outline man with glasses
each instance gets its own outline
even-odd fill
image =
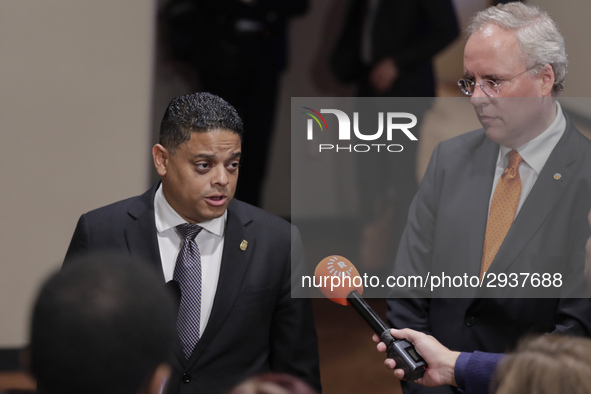
[[[470,99],[483,128],[443,142],[434,151],[427,171],[411,207],[407,225],[401,241],[393,272],[395,276],[442,274],[479,279],[482,287],[448,285],[437,293],[424,289],[394,289],[388,303],[388,320],[393,328],[410,328],[431,334],[446,347],[463,352],[483,351],[501,353],[513,348],[520,338],[531,333],[557,333],[586,336],[591,335],[591,303],[585,295],[583,271],[585,244],[590,232],[585,218],[591,207],[591,142],[576,130],[556,99],[563,87],[567,61],[563,39],[552,19],[537,7],[516,2],[489,8],[476,14],[467,30],[469,35],[464,52],[464,77],[457,84]],[[452,387],[425,388],[409,382],[402,385],[405,392],[453,393]],[[514,278],[539,277],[550,273],[550,281],[541,286]],[[564,282],[551,282],[558,277]]]

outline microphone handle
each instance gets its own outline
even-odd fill
[[[377,335],[381,336],[385,331],[389,332],[389,329],[384,323],[364,300],[358,292],[354,289],[347,297],[349,302],[369,325]]]
[[[416,351],[411,343],[404,339],[396,339],[390,334],[390,330],[363,299],[359,293],[354,290],[347,297],[349,302],[369,325],[373,330],[387,346],[387,357],[393,359],[396,363],[397,368],[402,368],[405,374],[404,378],[408,380],[414,380],[423,376],[428,365]]]

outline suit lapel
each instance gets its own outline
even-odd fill
[[[139,202],[129,209],[128,213],[133,219],[128,226],[124,229],[125,237],[130,254],[141,261],[149,264],[150,268],[160,275],[163,283],[165,279],[163,274],[154,215],[154,195],[159,184],[158,183],[140,197]]]
[[[488,210],[490,195],[494,178],[495,168],[499,149],[497,145],[484,136],[481,146],[475,152],[470,173],[469,187],[470,187],[465,206],[466,210],[464,217],[468,219],[470,224],[465,226],[468,230],[469,244],[469,275],[479,275],[481,263],[484,240],[488,215]]]
[[[228,207],[228,211],[222,260],[216,293],[209,320],[205,330],[189,360],[189,364],[195,364],[216,335],[233,306],[239,293],[251,259],[252,252],[256,246],[255,244],[256,238],[247,228],[247,224],[252,220],[243,213],[236,201],[232,201]],[[246,249],[240,247],[244,240],[248,243]]]
[[[531,191],[524,203],[491,265],[491,270],[495,272],[505,272],[510,265],[514,263],[519,255],[538,230],[559,200],[572,178],[572,173],[568,167],[576,161],[578,147],[576,130],[567,118],[567,126],[564,134],[550,155]],[[561,174],[558,180],[554,179],[554,174]]]

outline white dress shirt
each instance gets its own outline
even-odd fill
[[[219,278],[224,241],[224,235],[227,211],[221,217],[198,224],[204,229],[199,232],[195,240],[200,252],[202,271],[200,326],[200,336],[202,335],[210,316]],[[154,200],[155,220],[163,272],[166,282],[172,280],[177,258],[182,241],[175,228],[179,224],[187,223],[170,205],[164,197],[161,184],[156,192]]]
[[[519,167],[519,172],[521,180],[521,194],[520,199],[516,213],[516,216],[533,187],[539,175],[551,153],[562,136],[566,128],[566,120],[562,111],[560,104],[556,101],[557,114],[552,124],[543,132],[535,138],[516,149],[523,159],[523,161]],[[489,209],[496,186],[500,178],[508,164],[508,154],[512,149],[501,145],[500,148],[495,171],[495,175],[489,203]]]

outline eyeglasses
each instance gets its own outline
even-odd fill
[[[495,80],[484,80],[482,83],[478,84],[473,81],[469,80],[461,79],[457,81],[458,86],[463,93],[468,96],[472,96],[476,88],[476,86],[480,86],[482,90],[487,96],[492,97],[496,97],[500,92],[499,87],[504,84],[520,76],[535,67],[531,67],[516,75],[511,78],[504,80],[499,79]]]

